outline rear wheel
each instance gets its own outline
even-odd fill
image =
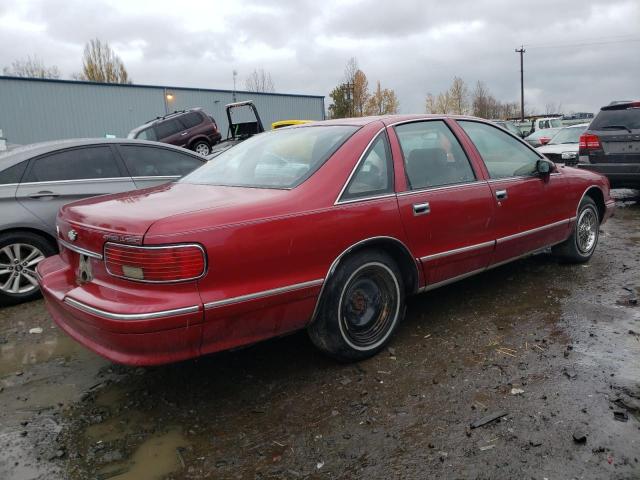
[[[330,356],[341,361],[355,361],[367,358],[384,348],[404,313],[404,287],[400,270],[392,258],[382,251],[371,250],[357,253],[346,259],[338,268],[326,288],[321,301],[317,317],[308,330],[312,341],[317,347]]]
[[[211,148],[207,142],[205,141],[198,141],[193,145],[192,149],[197,153],[203,156],[209,155]]]
[[[600,222],[598,210],[595,202],[590,196],[585,196],[581,202],[578,211],[575,227],[571,235],[566,241],[552,248],[553,253],[562,260],[572,263],[583,263],[589,261],[594,252],[598,242]]]
[[[47,239],[31,232],[11,232],[0,235],[0,305],[5,306],[32,300],[41,296],[35,273],[35,269],[38,263],[48,256],[55,254],[55,249]]]

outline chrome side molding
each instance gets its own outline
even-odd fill
[[[176,315],[190,313],[194,313],[199,311],[200,307],[197,305],[175,309],[153,312],[148,313],[130,314],[122,314],[110,312],[93,307],[68,297],[64,297],[64,303],[86,313],[88,313],[114,320],[142,320],[153,319]]]
[[[290,292],[321,285],[324,281],[324,279],[318,279],[309,281],[272,289],[239,296],[216,301],[210,302],[204,304],[204,309],[211,309],[252,300]]]

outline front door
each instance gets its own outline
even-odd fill
[[[543,158],[534,149],[500,129],[486,123],[469,120],[457,122],[470,138],[484,161],[490,177],[489,183],[496,209],[492,228],[496,236],[496,249],[491,264],[497,264],[563,241],[569,235],[572,219],[560,206],[566,204],[564,197],[564,176],[553,169],[550,175],[541,176],[537,174],[537,162]]]
[[[469,274],[483,270],[488,264],[495,245],[494,236],[490,227],[494,208],[491,191],[486,181],[482,181],[480,173],[475,171],[459,142],[443,120],[429,120],[401,124],[394,127],[402,154],[407,183],[407,190],[398,194],[398,202],[402,220],[408,235],[411,249],[420,260],[423,266],[427,288],[434,287]]]

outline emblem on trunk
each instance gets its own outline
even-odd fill
[[[76,231],[72,229],[67,233],[68,239],[73,242],[74,241],[76,240],[78,235]]]

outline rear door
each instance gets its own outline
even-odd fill
[[[50,227],[55,228],[56,215],[62,205],[82,198],[104,194],[121,192],[135,189],[135,185],[116,158],[110,145],[80,147],[59,151],[31,159],[16,193],[17,200],[25,207]]]
[[[423,265],[427,287],[434,287],[465,275],[483,270],[487,266],[494,248],[494,235],[490,227],[494,209],[492,194],[480,171],[476,171],[456,137],[443,120],[429,120],[398,124],[394,129],[403,160],[407,189],[397,195],[402,220],[408,235],[411,249]]]
[[[188,136],[188,132],[184,125],[176,118],[171,118],[158,123],[153,127],[158,141],[171,144],[178,146],[186,146]]]
[[[495,233],[496,249],[491,263],[496,264],[562,241],[568,237],[571,222],[575,219],[575,205],[566,200],[564,189],[565,181],[561,173],[554,171],[545,177],[538,176],[536,168],[537,161],[544,158],[534,150],[497,127],[483,122],[468,120],[456,121],[470,138],[484,162],[490,178],[488,182],[496,209],[491,229]]]
[[[117,147],[121,157],[137,188],[149,187],[176,180],[206,163],[204,158],[170,149],[148,145],[121,144]]]

